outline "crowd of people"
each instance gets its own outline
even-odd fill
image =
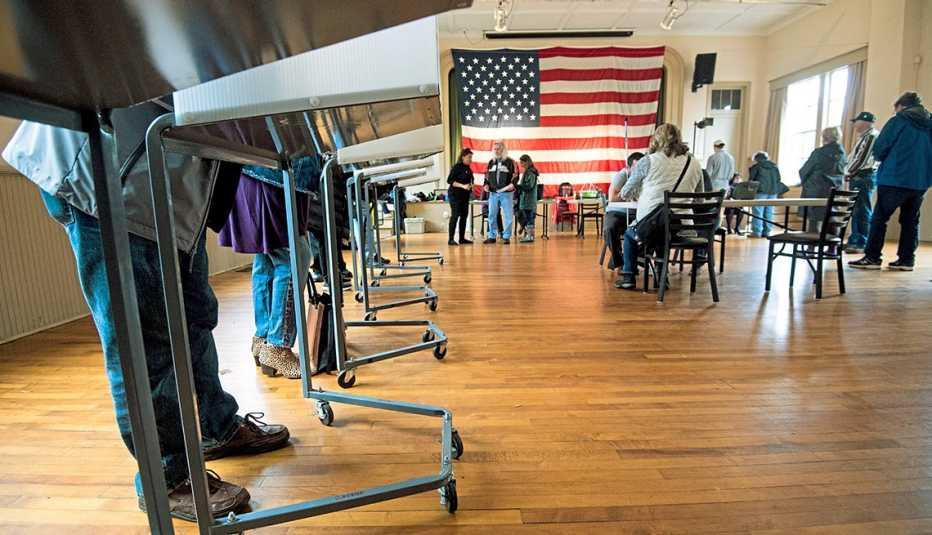
[[[879,133],[874,127],[876,116],[864,110],[851,120],[856,141],[849,159],[842,145],[839,127],[825,128],[821,133],[821,145],[814,149],[799,171],[802,198],[827,198],[834,188],[858,192],[844,252],[865,256],[848,264],[855,269],[880,269],[881,251],[890,217],[899,208],[901,230],[897,260],[887,264],[890,270],[913,270],[918,242],[919,211],[925,192],[932,184],[932,119],[916,92],[906,92],[894,103],[894,115]],[[662,124],[652,133],[648,153],[631,152],[625,168],[614,174],[608,189],[603,234],[610,255],[609,268],[620,271],[616,286],[627,290],[635,287],[637,253],[640,242],[635,230],[637,221],[663,202],[663,195],[684,171],[683,190],[738,192],[741,181],[734,158],[726,149],[726,141],[716,140],[704,168],[691,154],[676,125]],[[539,174],[529,154],[522,155],[517,163],[508,156],[504,142],[493,144],[494,157],[486,164],[482,198],[488,199],[488,231],[484,244],[510,243],[515,214],[522,230],[521,242],[533,242]],[[448,198],[452,206],[448,245],[472,244],[466,237],[469,201],[476,181],[471,168],[473,153],[468,147],[462,151],[448,178]],[[754,153],[747,180],[755,199],[774,199],[788,191],[778,167],[765,150]],[[750,237],[765,238],[771,233],[774,206],[753,206]],[[819,233],[825,216],[823,207],[800,207],[808,216],[808,232]],[[726,232],[742,235],[742,209],[726,208]],[[611,203],[621,201],[637,201],[637,209],[615,208]],[[876,205],[871,204],[876,189]],[[459,242],[454,239],[458,230]]]

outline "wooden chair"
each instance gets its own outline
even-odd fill
[[[708,266],[711,291],[714,302],[718,302],[719,298],[714,263],[714,243],[715,231],[719,227],[721,208],[724,197],[723,190],[709,193],[699,192],[686,193],[672,192],[664,192],[664,204],[667,215],[664,222],[664,239],[661,249],[656,254],[646,251],[644,257],[644,286],[645,292],[649,287],[649,276],[653,273],[655,285],[658,290],[658,302],[663,302],[668,283],[669,266],[674,261],[672,253],[689,250],[692,254],[689,260],[684,260],[685,254],[680,253],[680,262],[690,265],[690,292],[695,293],[697,274],[702,263]],[[686,237],[680,233],[690,233]],[[660,273],[658,278],[658,263]]]
[[[815,275],[816,298],[821,300],[823,287],[823,264],[825,260],[835,260],[840,294],[846,293],[841,245],[844,241],[845,234],[853,212],[857,192],[833,188],[826,200],[825,212],[819,232],[788,231],[768,237],[769,247],[765,291],[771,291],[772,267],[774,259],[781,256],[792,258],[789,285],[791,289],[794,284],[796,263],[797,259],[805,260]],[[786,248],[791,245],[793,252],[786,252]],[[779,250],[775,249],[779,245]]]

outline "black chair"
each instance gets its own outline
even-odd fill
[[[769,249],[765,290],[770,292],[773,260],[780,256],[792,258],[789,286],[793,288],[797,258],[805,260],[815,275],[816,298],[821,300],[823,285],[823,264],[825,260],[835,260],[840,293],[845,294],[844,272],[841,245],[844,241],[845,234],[853,212],[857,192],[837,189],[833,188],[826,200],[824,218],[819,232],[788,231],[768,237]],[[792,252],[786,252],[786,248],[792,244]],[[779,250],[775,250],[776,245],[780,246]]]
[[[597,235],[601,236],[604,219],[604,215],[602,203],[597,204],[582,204],[580,208],[581,216],[578,225],[578,234],[582,237],[584,237],[585,222],[590,219],[595,221],[597,233]]]
[[[690,292],[694,293],[696,289],[697,272],[703,263],[708,266],[711,290],[714,303],[719,299],[714,263],[714,242],[715,232],[719,225],[724,191],[689,193],[664,192],[665,219],[663,244],[660,249],[653,254],[649,251],[645,251],[644,260],[644,290],[649,289],[649,276],[653,273],[658,293],[658,302],[663,302],[668,283],[669,265],[674,262],[673,253],[680,252],[680,262],[690,264]],[[682,252],[687,250],[691,251],[690,259],[686,261]],[[660,264],[659,277],[656,275]],[[685,237],[680,233],[688,233]]]
[[[726,237],[727,234],[726,229],[720,226],[715,232],[714,238],[714,242],[720,244],[718,269],[720,274],[724,272]],[[681,273],[684,269],[683,251],[681,250],[676,252],[674,257],[673,262],[679,264],[679,270]]]

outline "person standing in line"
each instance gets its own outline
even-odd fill
[[[719,139],[713,142],[714,153],[707,159],[706,170],[711,178],[712,191],[727,190],[730,182],[735,173],[736,167],[735,161],[732,155],[725,150],[725,142]]]
[[[519,209],[523,215],[524,227],[524,234],[520,241],[522,243],[530,243],[534,241],[534,234],[536,214],[537,196],[537,192],[539,173],[534,164],[531,158],[528,154],[524,154],[519,159],[523,171],[517,185],[519,192]]]
[[[822,130],[821,137],[823,145],[813,150],[810,156],[803,166],[799,171],[802,187],[801,198],[827,198],[833,188],[837,188],[842,186],[847,160],[845,153],[839,142],[841,136],[840,131],[837,127],[829,127]],[[808,232],[820,232],[825,208],[808,208],[809,220]],[[801,207],[799,211],[804,212],[807,207]]]
[[[629,218],[633,218],[634,210],[625,208],[611,208],[610,203],[622,201],[621,191],[638,161],[645,156],[640,152],[633,152],[627,157],[626,167],[613,175],[608,194],[608,204],[606,208],[603,230],[603,236],[611,255],[608,268],[612,270],[620,269],[623,263],[622,237],[628,225]],[[631,196],[637,198],[637,192],[633,192]]]
[[[466,227],[469,216],[469,202],[474,180],[474,176],[470,167],[473,153],[471,149],[465,147],[461,152],[457,161],[451,170],[447,180],[449,185],[448,196],[451,206],[451,214],[448,232],[448,245],[452,246],[473,244],[473,242],[466,239],[465,234]],[[457,227],[459,232],[459,243],[453,240]]]
[[[758,151],[753,158],[754,162],[749,171],[749,181],[759,183],[755,199],[776,199],[780,192],[781,176],[778,168],[774,162],[770,160],[767,151]],[[767,237],[771,232],[771,222],[774,217],[774,206],[754,206],[752,210],[753,217],[751,223],[752,231],[750,236],[758,238]]]
[[[878,132],[874,127],[875,117],[872,113],[864,111],[851,120],[854,124],[854,133],[859,136],[851,159],[846,169],[845,177],[846,187],[858,192],[851,220],[851,228],[845,253],[863,253],[869,232],[872,214],[871,199],[875,186],[875,177],[877,164],[873,154],[873,148]]]
[[[504,142],[498,140],[493,147],[495,157],[488,162],[484,188],[489,194],[488,230],[487,239],[482,243],[489,244],[495,244],[500,233],[504,244],[509,244],[513,226],[513,215],[515,183],[517,174],[515,162],[506,156],[506,148]],[[498,228],[497,217],[500,210],[503,214],[502,230]]]
[[[893,212],[899,209],[900,236],[898,246],[898,261],[888,263],[888,268],[894,270],[913,271],[915,262],[915,252],[918,246],[920,210],[925,193],[932,185],[932,115],[923,107],[921,97],[915,92],[905,92],[894,104],[896,114],[885,125],[875,142],[873,148],[874,157],[881,162],[877,174],[877,198],[864,257],[857,261],[849,262],[849,266],[860,269],[880,269],[882,252],[886,231],[887,223]]]

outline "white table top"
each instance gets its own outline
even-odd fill
[[[729,208],[733,208],[763,206],[786,207],[799,206],[824,206],[826,201],[824,198],[780,198],[776,199],[752,199],[746,200],[728,199],[723,202],[723,206]],[[624,201],[622,202],[612,202],[608,204],[608,209],[634,209],[638,206],[636,201]]]

